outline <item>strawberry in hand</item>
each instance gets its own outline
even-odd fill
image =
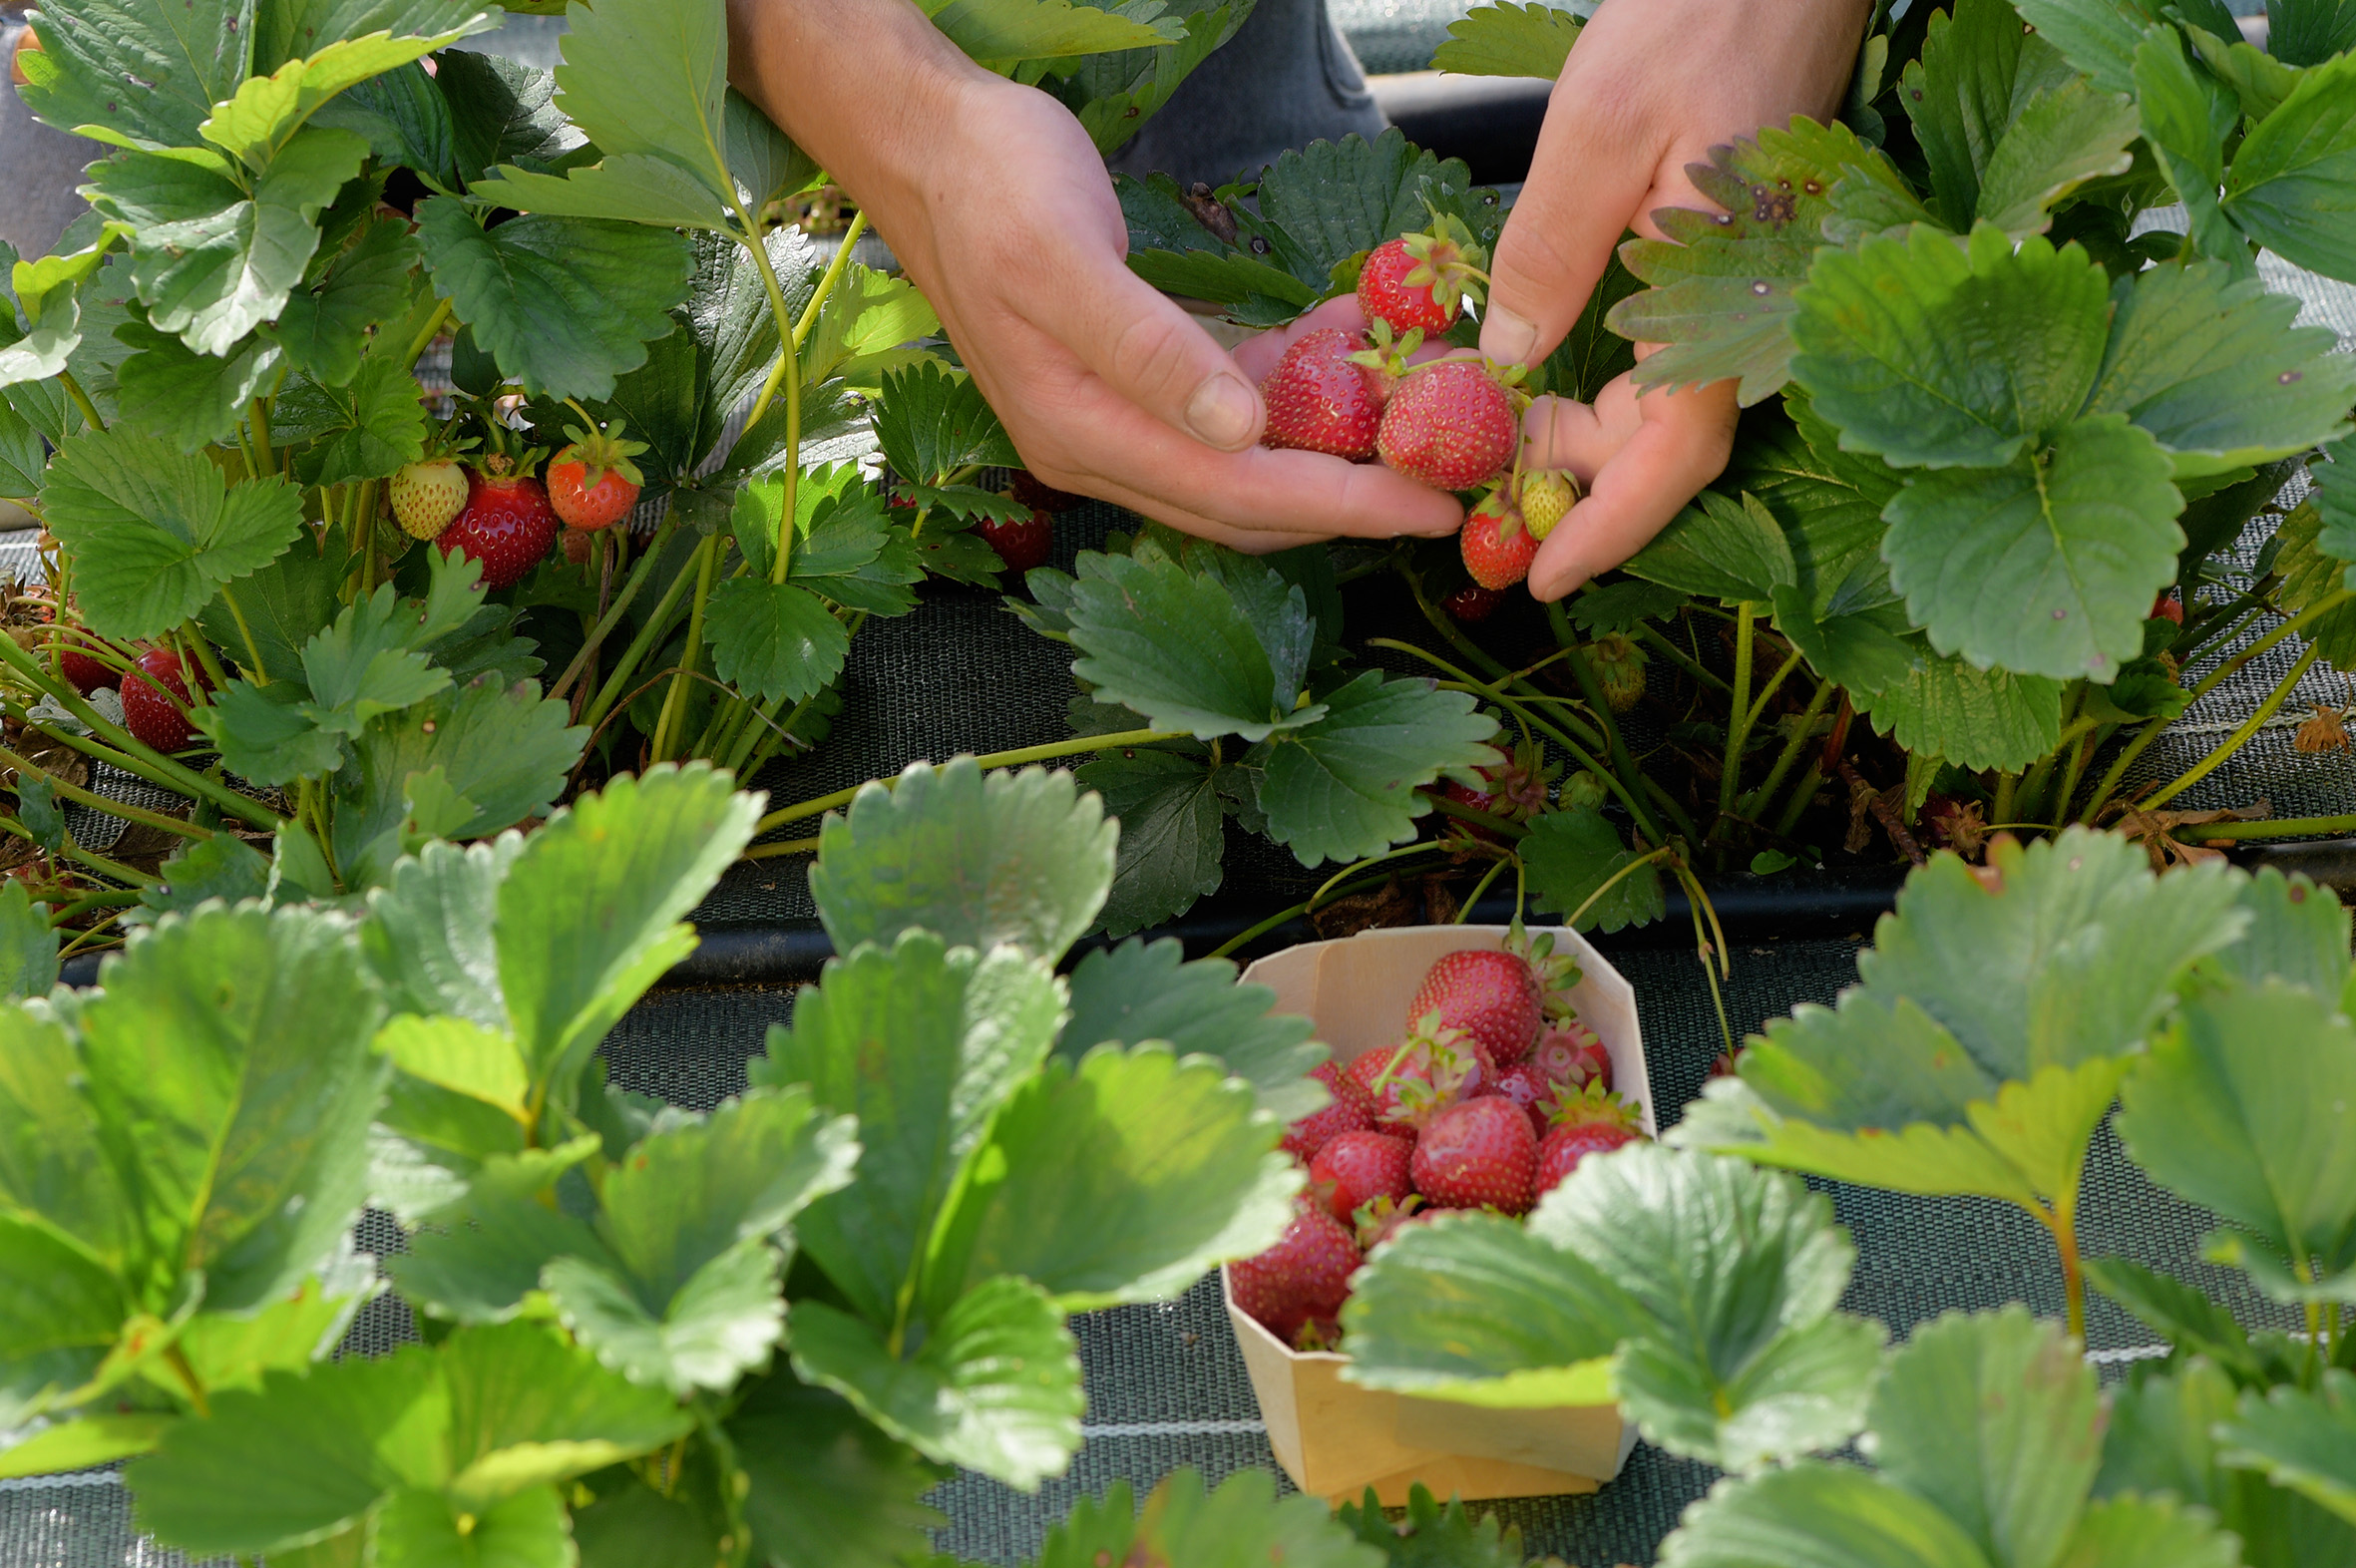
[[[1440,214],[1427,232],[1402,235],[1374,248],[1361,267],[1356,297],[1370,322],[1384,321],[1397,334],[1418,329],[1431,336],[1454,325],[1466,296],[1479,303],[1486,255],[1460,218]]]
[[[571,425],[564,431],[572,442],[557,453],[547,469],[547,498],[557,517],[569,528],[586,532],[599,531],[622,519],[637,502],[644,476],[630,459],[646,450],[645,444],[621,439],[624,421],[617,417],[601,428],[591,424],[589,435]]]
[[[1294,343],[1260,385],[1268,415],[1261,443],[1266,448],[1307,450],[1360,461],[1374,457],[1384,400],[1384,377],[1358,359],[1366,350],[1364,338],[1331,326],[1312,331]]]

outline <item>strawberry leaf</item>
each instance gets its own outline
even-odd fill
[[[2248,241],[2220,209],[2217,192],[2224,179],[2224,142],[2234,131],[2240,114],[2234,95],[2185,60],[2180,33],[2170,26],[2150,29],[2134,55],[2135,83],[2144,135],[2187,211],[2188,235],[2202,255],[2229,264],[2237,276],[2252,275]]]
[[[976,62],[1004,71],[1019,62],[1163,47],[1179,43],[1186,35],[1176,19],[1140,20],[1069,0],[930,0],[924,7],[944,34]]]
[[[971,377],[929,361],[883,377],[883,395],[875,414],[876,434],[896,478],[930,486],[944,485],[957,470],[975,466],[1016,467],[1021,463],[999,421]]]
[[[877,1566],[921,1559],[946,1518],[921,1500],[943,1477],[940,1471],[872,1425],[835,1392],[800,1384],[784,1368],[752,1384],[725,1428],[753,1485],[742,1506],[759,1550],[772,1561],[787,1562],[812,1539],[824,1539],[840,1562]],[[577,1515],[577,1533],[588,1522]]]
[[[1612,885],[1591,907],[1588,903],[1606,881],[1638,859],[1635,852],[1624,847],[1616,830],[1596,807],[1583,805],[1539,815],[1519,848],[1536,908],[1566,916],[1584,910],[1576,930],[1613,932],[1659,919],[1666,913],[1665,895],[1656,865],[1645,865]]]
[[[1052,92],[1074,113],[1101,154],[1109,156],[1131,139],[1205,59],[1230,41],[1251,13],[1252,6],[1235,0],[1182,0],[1154,20],[1156,26],[1182,26],[1182,39],[1150,48],[1123,49],[1054,62],[1039,85]],[[1016,79],[1026,78],[1045,61],[1019,68]]]
[[[1355,135],[1285,153],[1259,178],[1257,213],[1238,214],[1244,231],[1268,239],[1274,260],[1323,294],[1335,291],[1336,268],[1391,238],[1429,228],[1434,212],[1463,221],[1480,247],[1492,248],[1504,218],[1495,194],[1473,186],[1466,164],[1416,148],[1394,127],[1369,142]]]
[[[2273,57],[2292,66],[2321,65],[2356,46],[2356,11],[2343,0],[2269,0],[2267,47]]]
[[[40,495],[49,452],[40,432],[9,404],[0,401],[0,498],[24,499]]]
[[[829,816],[823,824],[818,862],[809,872],[809,890],[838,953],[864,943],[892,944],[913,928],[933,932],[952,945],[984,949],[1009,943],[1052,963],[1092,926],[1111,877],[1119,826],[1104,820],[1100,800],[1077,792],[1070,774],[1037,770],[983,773],[969,756],[939,768],[920,763],[905,769],[892,789],[876,783],[862,788],[845,814]]]
[[[1079,1419],[1084,1405],[1078,1358],[1061,1314],[1038,1287],[1017,1278],[997,1276],[963,1298],[905,1358],[891,1354],[881,1329],[814,1299],[797,1300],[789,1314],[793,1365],[798,1375],[842,1394],[875,1424],[937,1462],[964,1466],[1025,1490],[1063,1469],[1080,1444]]]
[[[1707,595],[1735,603],[1771,601],[1776,589],[1797,583],[1797,569],[1790,543],[1775,516],[1747,492],[1740,501],[1708,490],[1687,506],[1655,540],[1624,566],[1631,575],[1687,594]]]
[[[1099,689],[1100,699],[1142,712],[1157,728],[1186,730],[1205,740],[1233,733],[1253,741],[1314,722],[1326,712],[1323,704],[1300,702],[1313,630],[1304,593],[1269,569],[1241,563],[1217,575],[1193,572],[1166,556],[1145,559],[1089,553],[1081,556],[1069,606],[1069,637],[1084,655],[1073,663],[1074,675]]]
[[[816,987],[802,992],[789,1026],[771,1028],[767,1056],[749,1067],[754,1084],[807,1084],[815,1103],[832,1114],[857,1116],[863,1154],[852,1184],[816,1202],[795,1224],[798,1243],[869,1325],[892,1325],[903,1288],[933,1242],[940,1214],[998,1107],[1045,1059],[1062,1007],[1050,973],[1013,949],[950,949],[932,933],[910,930],[890,948],[845,945]],[[891,1040],[891,1071],[875,1070],[872,1041]]]
[[[2281,580],[2277,598],[2293,612],[2301,612],[2338,592],[2348,580],[2351,564],[2326,551],[2326,543],[2345,539],[2326,532],[2321,501],[2330,499],[2327,491],[2321,499],[2312,495],[2283,518],[2275,533],[2281,544],[2273,565]],[[2325,611],[2303,629],[2305,637],[2329,661],[2356,660],[2356,605],[2345,605]]]
[[[1274,1478],[1266,1469],[1240,1468],[1211,1491],[1191,1465],[1169,1474],[1156,1485],[1139,1512],[1128,1480],[1115,1480],[1100,1499],[1081,1498],[1063,1521],[1049,1532],[1035,1568],[1086,1568],[1099,1563],[1125,1562],[1203,1565],[1279,1563],[1291,1568],[1376,1568],[1385,1561],[1411,1568],[1441,1560],[1396,1555],[1421,1543],[1401,1541],[1405,1526],[1395,1530],[1376,1511],[1368,1530],[1379,1529],[1391,1555],[1381,1556],[1333,1521],[1322,1499],[1292,1495],[1278,1498]],[[1457,1568],[1473,1568],[1470,1559],[1445,1558]]]
[[[2014,9],[2039,37],[2062,53],[2072,67],[2089,77],[2100,90],[2116,93],[2136,92],[2135,53],[2158,16],[2147,0],[2013,0]]]
[[[117,399],[123,425],[161,437],[177,450],[191,452],[232,440],[244,417],[247,406],[278,367],[280,348],[260,337],[246,337],[220,356],[194,353],[178,338],[132,320],[119,329],[120,339],[135,350],[119,366]]]
[[[8,887],[0,889],[0,997],[45,996],[58,978],[58,934],[49,927],[49,906],[34,904],[23,881],[13,879]]]
[[[198,128],[199,135],[252,170],[264,171],[330,100],[365,81],[396,70],[465,37],[490,30],[499,24],[498,11],[472,9],[472,0],[440,0],[437,4],[385,6],[381,17],[291,18],[285,8],[270,8],[291,33],[285,42],[297,52],[320,46],[306,58],[289,58],[266,75],[254,74],[220,102]],[[305,35],[306,23],[332,30],[324,43]],[[371,22],[397,30],[401,37],[368,27]],[[356,21],[358,37],[342,31]]]
[[[28,109],[51,126],[68,133],[86,125],[102,126],[155,147],[191,147],[198,142],[198,128],[218,102],[231,96],[245,77],[253,8],[239,0],[109,0],[104,5],[76,7],[43,21],[40,50],[18,56],[29,81],[19,91]]]
[[[1928,166],[1934,205],[1950,229],[1966,231],[1982,208],[1981,190],[1996,150],[2038,94],[2063,87],[2075,74],[2060,52],[2024,27],[2009,0],[1958,0],[1950,18],[1933,14],[1919,56],[1902,73],[1900,101],[1910,118]]]
[[[1878,690],[1857,690],[1858,704],[1878,733],[1892,735],[1903,748],[1914,754],[1939,756],[1966,768],[2017,771],[2054,750],[2060,741],[2062,683],[2044,676],[1978,669],[1959,658],[1937,656],[1909,638],[1916,651],[1908,674]],[[1888,673],[1876,654],[1875,678]]]
[[[1106,812],[1120,822],[1120,839],[1113,879],[1097,924],[1107,937],[1120,938],[1183,915],[1200,898],[1217,892],[1223,879],[1224,817],[1206,757],[1159,749],[1139,749],[1104,755],[1073,770],[1078,784],[1101,795]]]
[[[437,60],[436,86],[446,101],[451,121],[457,174],[470,183],[497,167],[511,166],[537,173],[556,173],[584,156],[589,139],[554,104],[556,85],[553,73],[487,54],[455,49]]]
[[[2278,1386],[2261,1395],[2254,1389],[2242,1395],[2237,1418],[2219,1429],[2223,1464],[2260,1471],[2277,1486],[2294,1490],[2356,1524],[2356,1374],[2335,1368],[2324,1371],[2320,1389]]]
[[[647,342],[673,329],[666,309],[684,293],[692,257],[684,237],[645,225],[525,214],[488,231],[470,209],[452,197],[435,196],[418,206],[419,234],[437,293],[452,300],[457,318],[496,359],[501,375],[522,383],[527,393],[604,398],[620,374],[645,363]]]
[[[2130,149],[2142,130],[2136,107],[2129,96],[2101,90],[2080,79],[2035,93],[2015,117],[1987,159],[1973,221],[1990,223],[2016,236],[2047,231],[2056,205],[2089,181],[2128,173],[2134,161]]]
[[[396,316],[410,301],[412,272],[421,254],[405,223],[388,217],[374,222],[312,282],[291,292],[269,335],[284,349],[289,366],[330,387],[347,385],[358,374],[371,327]]]
[[[1982,1568],[1989,1562],[1966,1533],[1932,1502],[1883,1481],[1863,1468],[1808,1461],[1716,1488],[1682,1517],[1679,1528],[1661,1544],[1664,1568],[1735,1568],[1739,1564],[1802,1561],[1835,1528],[1845,1568]],[[1762,1558],[1756,1542],[1790,1543],[1784,1556]]]
[[[82,434],[65,443],[51,462],[43,507],[49,528],[76,556],[76,598],[91,628],[116,639],[152,637],[197,611],[224,585],[264,567],[283,552],[300,530],[300,499],[293,488],[277,478],[227,485],[219,469],[205,457],[180,454],[155,437],[113,430]]]
[[[1292,849],[1303,866],[1362,859],[1413,837],[1415,820],[1432,809],[1421,791],[1445,772],[1491,766],[1498,754],[1487,742],[1497,731],[1496,720],[1478,710],[1469,693],[1440,691],[1428,678],[1388,678],[1369,669],[1329,694],[1315,723],[1274,733],[1257,751],[1264,774],[1257,798],[1271,839]]]
[[[1473,76],[1535,77],[1551,80],[1559,77],[1591,5],[1565,10],[1533,0],[1528,3],[1501,2],[1474,7],[1449,25],[1446,40],[1437,47],[1429,65],[1430,70]]]
[[[296,477],[304,484],[333,484],[388,477],[423,456],[427,435],[425,409],[412,376],[395,354],[366,358],[345,386],[327,386],[306,377],[293,382],[281,396],[286,440],[307,439],[314,444],[295,458]]]
[[[2309,69],[2283,104],[2248,133],[2225,176],[2223,209],[2233,222],[2253,240],[2298,265],[2347,281],[2356,280],[2356,196],[2350,196],[2356,181],[2356,52]]]
[[[2105,682],[2143,652],[2143,625],[2154,595],[2174,579],[2182,534],[2172,521],[2183,502],[2168,479],[2169,461],[2155,439],[2119,414],[2090,415],[2059,431],[2047,453],[2017,456],[2006,468],[1945,469],[1914,477],[1885,510],[1891,528],[1883,546],[1893,587],[1905,594],[1909,615],[1927,628],[1932,647],[1980,666],[2067,679],[2083,675]]]
[[[2323,448],[2329,467],[2319,466],[2310,471],[2315,487],[2309,499],[2317,520],[2316,550],[2336,561],[2356,563],[2356,436],[2345,436]]]
[[[1442,1507],[1421,1481],[1411,1484],[1403,1518],[1394,1526],[1374,1496],[1357,1504],[1346,1500],[1336,1507],[1336,1520],[1365,1542],[1384,1551],[1393,1568],[1523,1568],[1525,1561],[1518,1525],[1502,1525],[1494,1512],[1472,1517],[1459,1496],[1452,1495]]]
[[[417,62],[355,85],[313,114],[312,124],[350,132],[365,139],[379,165],[407,168],[431,189],[446,193],[458,188],[453,114],[435,78]]]
[[[1314,1027],[1306,1017],[1269,1010],[1277,997],[1269,987],[1236,983],[1235,966],[1226,960],[1184,961],[1180,943],[1166,939],[1148,944],[1135,940],[1089,953],[1070,973],[1069,1016],[1055,1045],[1055,1056],[1076,1063],[1096,1044],[1163,1041],[1182,1057],[1207,1054],[1222,1061],[1230,1074],[1253,1084],[1263,1108],[1287,1123],[1315,1111],[1328,1099],[1308,1073],[1327,1052],[1310,1038]]]
[[[1917,225],[1903,238],[1866,239],[1856,251],[1826,251],[1797,295],[1795,377],[1811,395],[1815,412],[1840,430],[1843,450],[1874,453],[1901,467],[1992,467],[2009,463],[2078,415],[2100,371],[2109,315],[2106,274],[2076,246],[2059,250],[2035,235],[2017,245],[1992,224],[1975,228],[1967,248],[1928,226]]]
[[[2240,885],[2237,902],[2249,919],[2241,938],[2216,957],[2227,973],[2253,986],[2271,978],[2304,988],[2346,1010],[2343,992],[2350,980],[2351,916],[2334,893],[2317,887],[2303,874],[2285,875],[2267,866]]]
[[[849,650],[849,631],[818,597],[800,588],[747,577],[725,580],[710,593],[704,632],[712,650],[714,672],[722,679],[765,702],[797,701],[832,683],[840,674]]]

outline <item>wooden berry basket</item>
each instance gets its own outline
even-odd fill
[[[1279,1464],[1303,1491],[1335,1501],[1356,1500],[1370,1484],[1385,1506],[1403,1504],[1416,1481],[1443,1498],[1452,1493],[1470,1499],[1590,1492],[1617,1474],[1636,1437],[1610,1402],[1530,1410],[1501,1410],[1365,1388],[1342,1379],[1347,1354],[1296,1352],[1238,1309],[1222,1272],[1227,1310]],[[1371,1050],[1396,1047],[1409,1003],[1428,967],[1450,951],[1502,949],[1508,928],[1465,926],[1374,930],[1345,940],[1298,945],[1257,961],[1242,979],[1275,989],[1278,1009],[1311,1016],[1340,1066]],[[1571,996],[1581,1018],[1600,1035],[1612,1060],[1614,1089],[1637,1105],[1646,1135],[1658,1132],[1633,989],[1583,938],[1566,929],[1552,929],[1555,950],[1578,961],[1583,978]]]

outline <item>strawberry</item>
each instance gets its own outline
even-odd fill
[[[1636,1107],[1605,1090],[1599,1081],[1556,1111],[1554,1125],[1539,1145],[1535,1188],[1541,1195],[1559,1185],[1586,1154],[1606,1152],[1645,1137],[1638,1125]]]
[[[1608,704],[1614,712],[1626,712],[1641,699],[1647,687],[1646,669],[1650,656],[1631,636],[1621,632],[1605,632],[1586,646],[1585,655],[1603,690]]]
[[[1500,1095],[1465,1100],[1436,1113],[1426,1125],[1414,1149],[1411,1166],[1415,1188],[1432,1202],[1453,1207],[1491,1207],[1508,1214],[1524,1213],[1535,1199],[1532,1184],[1538,1161],[1538,1138],[1522,1108]]]
[[[1612,1088],[1612,1062],[1606,1047],[1592,1028],[1576,1018],[1548,1022],[1531,1053],[1530,1060],[1548,1082],[1582,1090],[1590,1083],[1599,1083],[1606,1092]]]
[[[1297,1345],[1312,1331],[1326,1344],[1338,1336],[1337,1317],[1350,1292],[1350,1280],[1363,1258],[1351,1234],[1333,1215],[1304,1203],[1278,1242],[1260,1255],[1228,1265],[1229,1284],[1238,1307],[1286,1344]]]
[[[1513,511],[1501,502],[1502,491],[1488,497],[1471,513],[1459,534],[1460,552],[1467,571],[1477,585],[1490,589],[1502,589],[1525,580],[1537,550],[1537,541]]]
[[[624,420],[617,418],[586,435],[579,427],[565,427],[571,443],[559,451],[546,470],[548,503],[566,526],[589,533],[607,528],[625,516],[636,503],[644,477],[630,459],[646,450],[645,444],[621,439]]]
[[[2174,588],[2164,589],[2157,596],[2149,618],[2164,618],[2179,626],[2184,622],[2184,607]]]
[[[1385,321],[1395,334],[1418,329],[1428,334],[1446,331],[1457,319],[1463,298],[1469,294],[1478,302],[1486,256],[1459,219],[1441,216],[1429,232],[1402,235],[1376,246],[1362,263],[1356,295],[1368,321]]]
[[[1049,515],[1033,510],[1023,519],[1002,521],[990,519],[979,523],[973,531],[995,551],[1007,571],[1022,574],[1046,564],[1053,544],[1053,530]]]
[[[1542,996],[1537,979],[1527,962],[1515,954],[1498,951],[1467,950],[1446,955],[1431,967],[1408,1006],[1408,1017],[1419,1030],[1460,1029],[1476,1040],[1496,1063],[1510,1065],[1527,1055],[1540,1029]]]
[[[190,747],[196,733],[183,709],[191,697],[178,651],[168,648],[153,648],[134,659],[136,672],[123,677],[120,692],[127,729],[143,743],[161,752],[176,752]]]
[[[1374,1127],[1401,1133],[1419,1126],[1437,1109],[1473,1095],[1492,1091],[1498,1069],[1478,1042],[1461,1030],[1417,1028],[1399,1047],[1372,1050],[1357,1058],[1344,1072],[1344,1091],[1368,1106]]]
[[[1476,624],[1486,619],[1503,601],[1503,592],[1469,585],[1447,595],[1442,601],[1442,606],[1448,614],[1461,623]]]
[[[1543,541],[1577,501],[1580,492],[1575,478],[1566,470],[1533,470],[1522,474],[1516,492],[1517,505],[1525,528],[1534,540]]]
[[[1268,415],[1261,444],[1269,448],[1309,450],[1361,462],[1374,456],[1384,405],[1378,375],[1351,358],[1365,349],[1364,340],[1335,327],[1312,331],[1291,346],[1260,386]]]
[[[1521,1106],[1530,1121],[1534,1135],[1541,1136],[1550,1128],[1554,1111],[1557,1107],[1558,1084],[1547,1077],[1544,1071],[1531,1061],[1523,1061],[1501,1069],[1498,1080],[1498,1096]]]
[[[1519,435],[1517,412],[1509,390],[1484,364],[1463,358],[1429,362],[1408,372],[1384,406],[1377,436],[1377,452],[1387,467],[1427,485],[1447,491],[1471,490],[1494,476],[1510,458]],[[1506,586],[1480,580],[1482,587]]]
[[[1009,474],[1008,493],[1013,499],[1038,512],[1057,514],[1074,509],[1085,504],[1088,498],[1049,487],[1026,470],[1016,469]]]
[[[1357,1210],[1351,1220],[1361,1252],[1370,1253],[1377,1246],[1393,1237],[1409,1225],[1424,1222],[1432,1213],[1453,1211],[1425,1210],[1420,1197],[1411,1193],[1402,1199],[1394,1200],[1386,1196],[1377,1196]]]
[[[487,590],[510,588],[548,555],[560,525],[542,483],[527,473],[498,476],[477,472],[464,510],[436,542],[446,554],[454,550],[482,563],[482,585]]]
[[[58,668],[61,675],[85,698],[98,689],[118,686],[124,675],[87,649],[103,645],[86,633],[69,631],[62,634]]]
[[[1485,787],[1476,789],[1452,778],[1443,785],[1446,798],[1471,808],[1517,821],[1525,820],[1546,808],[1552,785],[1561,772],[1560,764],[1547,762],[1539,749],[1526,743],[1517,747],[1511,760],[1476,770]],[[1483,828],[1471,827],[1473,833],[1493,839],[1497,836]]]
[[[1326,1086],[1334,1098],[1328,1106],[1290,1124],[1280,1146],[1306,1165],[1326,1143],[1341,1133],[1369,1128],[1372,1124],[1372,1114],[1364,1100],[1346,1097],[1342,1089],[1340,1072],[1332,1060],[1319,1062],[1311,1075]]]
[[[1409,1161],[1414,1145],[1410,1139],[1369,1130],[1343,1132],[1328,1142],[1311,1162],[1309,1171],[1312,1187],[1337,1219],[1347,1221],[1365,1204],[1380,1196],[1396,1203],[1410,1194]]]
[[[409,463],[389,480],[388,493],[393,513],[405,533],[416,540],[435,541],[459,515],[467,504],[469,489],[466,470],[454,459],[446,457],[435,460]]]

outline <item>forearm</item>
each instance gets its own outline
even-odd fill
[[[1004,85],[970,61],[940,33],[911,0],[728,0],[730,80],[867,208],[888,237],[894,214],[917,209],[926,200],[926,172],[941,167],[939,141],[963,120],[966,101],[976,91]]]

